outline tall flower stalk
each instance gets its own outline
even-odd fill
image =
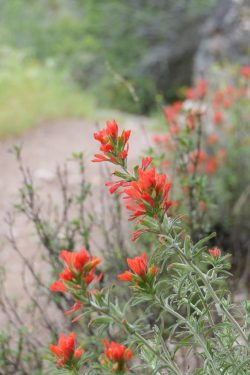
[[[77,313],[76,321],[87,315],[91,323],[110,333],[114,324],[127,343],[104,340],[104,354],[100,354],[99,363],[83,363],[78,372],[88,370],[90,374],[117,373],[145,373],[145,370],[155,374],[185,375],[178,354],[180,350],[187,347],[195,359],[197,350],[200,364],[189,374],[198,375],[244,375],[249,369],[249,332],[250,310],[249,303],[245,303],[244,314],[242,309],[237,317],[226,286],[228,274],[228,255],[224,256],[219,248],[207,249],[206,244],[211,236],[194,244],[184,231],[179,218],[174,218],[168,213],[172,203],[168,197],[171,184],[168,177],[159,173],[151,166],[152,158],[144,158],[139,166],[135,166],[132,173],[127,169],[128,141],[131,131],[123,131],[120,136],[118,126],[114,120],[106,123],[106,128],[95,134],[94,138],[101,143],[100,154],[96,154],[93,162],[109,162],[121,168],[113,173],[119,179],[107,183],[112,194],[117,193],[121,195],[130,214],[129,219],[135,222],[135,228],[131,239],[136,240],[145,233],[150,234],[155,244],[155,249],[151,254],[144,251],[141,255],[126,260],[129,269],[118,275],[119,285],[128,284],[131,290],[131,297],[125,304],[118,301],[111,288],[97,286],[102,277],[95,277],[96,268],[102,261],[98,258],[89,256],[85,249],[75,253],[62,252],[61,256],[66,266],[64,270],[59,276],[59,280],[52,284],[51,290],[71,294],[75,304],[69,313]],[[202,85],[197,88],[200,96],[205,89]],[[137,364],[133,365],[132,352]],[[75,355],[72,350],[73,360]]]

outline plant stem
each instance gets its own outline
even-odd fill
[[[123,328],[127,333],[132,334],[140,340],[143,344],[145,346],[159,359],[169,368],[173,371],[175,375],[183,375],[178,368],[175,363],[172,363],[150,345],[149,341],[144,338],[141,334],[136,331],[134,327],[133,327],[125,320],[121,320],[121,319],[110,312],[109,306],[106,306],[106,308],[103,308],[99,307],[95,304],[91,303],[91,301],[89,301],[92,308],[96,310],[98,312],[104,314],[109,317],[115,322]]]
[[[186,318],[181,315],[163,302],[159,297],[156,297],[156,300],[161,307],[167,312],[176,318],[182,321],[188,326],[190,330],[196,338],[196,339],[199,344],[204,350],[208,359],[210,360],[210,364],[213,371],[215,375],[218,375],[218,372],[216,368],[214,367],[213,358],[212,358],[210,353],[207,348],[206,342],[204,342],[202,337],[198,334],[196,332],[193,328],[193,327]]]
[[[248,348],[249,346],[248,339],[239,324],[224,305],[221,302],[214,290],[212,286],[207,279],[205,274],[190,260],[189,260],[179,247],[180,246],[174,245],[174,247],[187,264],[191,266],[195,272],[199,275],[205,286],[206,286],[210,293],[215,303],[221,307],[225,315],[228,319],[235,327],[237,330],[239,334],[244,340],[247,345]]]

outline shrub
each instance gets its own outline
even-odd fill
[[[48,369],[44,360],[43,351],[44,343],[51,338],[56,344],[60,332],[72,329],[72,322],[64,320],[64,312],[70,309],[72,302],[71,296],[62,294],[58,296],[49,292],[47,286],[49,281],[57,275],[61,267],[61,263],[58,257],[61,249],[69,250],[83,246],[87,248],[89,252],[93,252],[93,247],[99,251],[106,260],[103,268],[105,282],[108,282],[107,274],[112,279],[114,275],[122,271],[122,267],[128,254],[128,244],[126,238],[127,228],[121,221],[121,206],[117,199],[110,199],[104,189],[99,189],[100,196],[92,198],[92,185],[86,180],[83,153],[75,152],[62,166],[58,166],[55,173],[55,192],[44,196],[43,191],[37,184],[32,172],[24,163],[22,157],[22,149],[18,146],[13,146],[12,151],[16,158],[21,177],[21,186],[19,190],[19,197],[12,212],[8,213],[6,220],[8,227],[7,237],[10,247],[10,251],[15,253],[13,260],[20,262],[20,274],[18,274],[18,283],[21,296],[16,297],[8,292],[9,281],[7,272],[1,272],[1,291],[0,296],[1,320],[6,325],[1,329],[0,350],[1,371],[4,375],[47,374]],[[22,245],[16,237],[16,227],[23,216],[25,223],[35,235],[36,258],[27,253],[27,247]],[[93,346],[91,334],[93,328],[83,321],[79,327],[79,331],[83,330],[85,341]],[[71,186],[69,169],[73,168],[78,184]],[[126,298],[124,290],[121,294]],[[39,246],[37,250],[37,241]]]
[[[195,87],[186,90],[186,99],[165,106],[163,110],[168,129],[162,133],[156,134],[154,138],[155,146],[148,151],[150,156],[154,156],[155,164],[163,171],[169,173],[174,183],[174,187],[171,192],[171,199],[174,200],[175,212],[184,214],[186,223],[193,237],[197,239],[214,229],[220,233],[221,241],[225,243],[227,237],[231,237],[226,246],[232,247],[233,237],[233,228],[237,229],[237,249],[240,238],[245,238],[245,219],[249,214],[248,205],[239,207],[241,201],[247,202],[250,197],[247,193],[250,176],[248,172],[249,144],[249,72],[249,67],[231,67],[231,71],[224,69],[224,79],[215,74],[210,81],[200,80]],[[247,248],[244,239],[241,243],[242,248]],[[242,170],[246,172],[241,176]]]
[[[20,133],[27,129],[34,126],[43,121],[66,117],[90,117],[93,113],[93,106],[94,102],[90,95],[86,95],[74,86],[69,80],[65,71],[59,71],[53,60],[47,60],[47,63],[41,64],[26,53],[17,51],[6,47],[0,50],[1,61],[0,66],[0,104],[1,108],[0,119],[0,135],[1,137]]]
[[[180,219],[170,215],[171,202],[169,198],[170,183],[164,174],[157,173],[155,168],[151,166],[152,159],[148,157],[142,160],[141,166],[135,166],[132,173],[127,168],[127,154],[130,131],[123,131],[120,135],[117,122],[107,122],[106,128],[95,134],[94,138],[100,142],[100,153],[95,155],[94,162],[109,162],[120,168],[113,173],[119,179],[108,183],[111,193],[119,192],[125,200],[127,209],[132,212],[129,220],[135,220],[134,240],[150,232],[154,237],[154,250],[147,255],[143,253],[127,260],[129,270],[118,275],[119,283],[115,289],[110,285],[98,286],[92,273],[99,262],[91,258],[86,252],[60,253],[67,266],[60,275],[60,292],[70,294],[75,302],[71,312],[77,312],[77,321],[86,315],[93,329],[93,341],[98,349],[102,336],[104,340],[104,353],[98,358],[86,345],[84,355],[75,356],[75,346],[65,357],[64,350],[59,352],[64,362],[57,363],[57,367],[73,374],[147,373],[180,375],[188,372],[196,375],[245,374],[249,371],[249,321],[250,317],[249,300],[240,305],[233,304],[227,285],[229,263],[227,255],[222,255],[221,249],[213,248],[206,251],[206,244],[211,235],[194,243],[184,229]],[[124,282],[130,284],[131,296],[122,302],[113,290],[119,290]],[[181,351],[189,353],[189,365],[186,369],[179,355]],[[106,338],[112,336],[112,343]],[[90,284],[88,275],[92,275]]]
[[[0,42],[6,43],[15,48],[21,48],[28,49],[35,58],[43,62],[51,58],[55,60],[58,66],[70,72],[71,78],[79,84],[85,91],[87,86],[93,92],[101,105],[134,112],[146,113],[155,107],[156,95],[160,92],[166,99],[172,91],[171,98],[176,97],[176,86],[191,83],[193,54],[200,40],[199,33],[193,31],[193,27],[197,28],[209,14],[218,1],[214,0],[201,1],[193,0],[189,2],[179,0],[177,5],[175,0],[164,2],[160,0],[148,1],[127,0],[126,2],[118,2],[111,0],[103,2],[90,0],[77,0],[70,2],[64,0],[42,1],[44,2],[31,1],[28,7],[25,0],[14,0],[8,2],[1,0],[1,15]],[[133,86],[140,100],[135,103],[128,87]],[[126,84],[121,84],[119,77],[122,77]],[[112,69],[106,69],[106,62],[110,65]],[[176,65],[179,69],[176,75]],[[187,38],[187,33],[192,36]],[[184,28],[187,32],[183,33]]]

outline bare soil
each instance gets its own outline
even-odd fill
[[[62,164],[74,152],[84,151],[86,166],[86,177],[93,184],[95,189],[102,183],[96,163],[90,163],[94,153],[98,151],[98,145],[93,138],[93,133],[95,130],[95,125],[85,120],[65,120],[67,119],[50,123],[44,123],[25,134],[16,138],[11,138],[0,141],[0,221],[0,265],[4,267],[6,271],[7,283],[7,289],[10,296],[19,299],[23,297],[22,286],[22,263],[19,257],[13,250],[6,239],[7,227],[5,220],[7,212],[12,210],[13,204],[17,201],[18,191],[21,185],[21,178],[15,158],[9,151],[13,144],[18,144],[23,146],[23,158],[25,165],[29,166],[32,172],[36,184],[43,193],[56,196],[57,187],[55,183],[56,177],[55,171],[58,164]],[[132,130],[129,155],[130,159],[136,161],[143,149],[147,147],[149,143],[149,138],[147,135],[148,120],[144,118],[135,116],[127,116],[122,125],[124,128]],[[19,217],[15,225],[15,234],[18,244],[26,256],[30,257],[39,261],[42,249],[40,248],[33,229],[27,224],[27,220],[23,217]],[[78,182],[75,171],[72,166],[72,171],[69,171],[69,183],[73,186]],[[103,123],[99,126],[104,127]]]

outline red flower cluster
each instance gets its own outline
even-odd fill
[[[69,336],[62,334],[60,337],[57,345],[51,344],[50,346],[50,350],[54,355],[56,359],[58,368],[59,367],[63,367],[76,368],[82,355],[84,351],[80,347],[76,349],[76,337],[74,332],[71,332]]]
[[[213,117],[213,121],[215,125],[221,125],[224,120],[224,115],[223,111],[232,107],[236,101],[247,95],[247,87],[239,86],[241,87],[237,87],[230,85],[228,85],[223,89],[215,92],[212,101],[213,111],[214,109]],[[241,75],[248,80],[250,77],[250,66],[243,66],[240,70]]]
[[[218,142],[219,138],[217,134],[210,134],[207,138],[207,142],[210,144],[214,144]]]
[[[101,259],[97,257],[91,257],[85,249],[81,249],[79,252],[72,252],[64,250],[60,252],[60,258],[65,262],[65,267],[63,271],[59,275],[59,280],[55,281],[50,287],[50,290],[54,292],[71,292],[72,296],[75,298],[76,302],[71,309],[65,312],[66,315],[73,313],[81,308],[81,304],[78,300],[79,290],[83,291],[83,295],[87,293],[87,288],[90,283],[95,279],[95,269],[98,264],[101,263]],[[100,279],[101,275],[96,278],[96,282]]]
[[[156,266],[154,264],[150,267],[148,267],[147,259],[147,255],[148,254],[144,253],[140,256],[138,256],[133,259],[128,258],[127,261],[130,270],[134,272],[126,271],[122,274],[118,275],[118,279],[122,281],[129,282],[135,282],[136,284],[140,284],[145,282],[146,281],[152,282],[152,281],[158,270]]]
[[[157,173],[154,167],[148,169],[138,168],[138,179],[135,181],[131,181],[128,187],[124,189],[125,198],[128,202],[126,206],[128,210],[132,211],[130,218],[130,221],[138,217],[146,215],[153,217],[157,217],[160,219],[162,219],[165,213],[172,203],[168,198],[168,194],[171,186],[171,184],[167,179],[166,175],[160,174]]]
[[[120,165],[125,166],[125,161],[127,157],[128,151],[128,142],[130,135],[131,131],[129,130],[125,131],[125,129],[119,137],[118,132],[118,124],[114,121],[106,121],[106,128],[101,130],[98,132],[94,133],[94,138],[101,143],[100,150],[104,154],[95,154],[95,159],[91,160],[94,162],[98,162],[107,161]]]
[[[221,251],[218,247],[214,247],[214,248],[208,250],[209,254],[212,256],[216,258],[221,256]]]
[[[215,111],[213,115],[213,121],[215,125],[221,125],[223,123],[224,119],[223,113],[220,111]]]
[[[219,166],[219,163],[216,156],[209,156],[204,150],[200,150],[199,152],[195,151],[189,154],[189,163],[187,167],[188,172],[193,173],[196,167],[200,172],[205,172],[209,175],[214,174],[217,170]],[[211,140],[214,141],[214,140],[215,139]]]
[[[178,121],[178,117],[182,109],[182,103],[181,101],[177,101],[172,104],[167,106],[163,109],[165,117],[170,127],[170,130],[171,134],[177,134],[179,131]]]
[[[127,371],[127,362],[132,358],[133,354],[131,350],[123,345],[120,344],[116,342],[109,342],[108,340],[104,340],[104,353],[105,357],[101,357],[100,361],[101,361],[102,365],[104,365],[108,368],[111,369],[112,372],[117,373],[123,373]]]
[[[204,98],[205,94],[206,96],[208,86],[207,81],[203,79],[202,79],[200,80],[199,80],[194,88],[191,88],[187,89],[186,94],[187,99],[194,100],[198,100]]]
[[[113,139],[112,148],[112,156],[110,152],[109,159],[103,157],[101,161],[109,161],[122,166],[123,172],[115,171],[114,175],[121,178],[119,181],[112,181],[106,183],[111,193],[115,193],[118,189],[120,194],[124,194],[124,199],[126,199],[126,208],[132,212],[129,219],[132,220],[146,215],[158,220],[162,221],[167,210],[171,206],[172,202],[168,199],[168,195],[171,184],[167,178],[166,175],[157,173],[154,167],[149,168],[152,161],[152,157],[147,157],[142,160],[141,167],[137,166],[134,169],[134,175],[129,173],[124,162],[113,147],[114,143],[118,147],[124,147],[130,134],[130,131],[123,131],[120,137],[117,136],[118,133],[117,122],[111,123],[107,122],[107,129],[103,130],[99,133],[95,133],[95,139],[99,140],[102,144],[110,144],[110,139]],[[144,228],[136,231],[133,234],[133,240],[137,239],[141,234],[149,229]],[[106,136],[107,132],[113,135]]]
[[[240,70],[241,75],[245,78],[248,79],[250,78],[250,66],[248,65],[244,66],[242,66]]]

